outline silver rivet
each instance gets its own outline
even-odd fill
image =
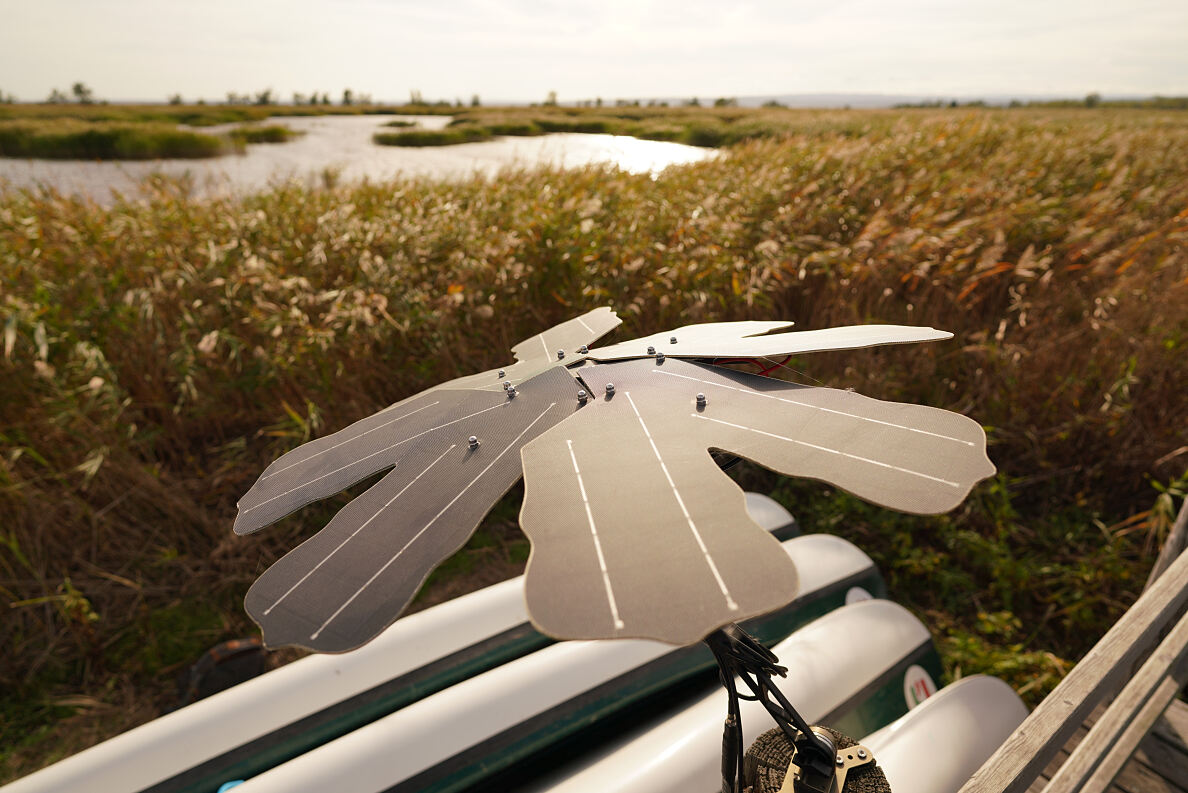
[[[473,435],[469,437],[468,442],[471,448],[477,448],[479,445],[479,441],[477,437]]]
[[[578,352],[581,354],[586,354],[590,351],[589,350],[588,346],[583,344],[579,347]]]
[[[510,381],[505,380],[502,385],[505,391],[511,388],[511,384]]]
[[[844,764],[844,760],[840,753],[836,757],[836,765],[841,768]]]
[[[615,387],[613,383],[607,383],[605,387],[605,391],[608,396],[613,395],[615,391]]]
[[[706,398],[703,392],[696,395],[696,404],[699,406],[706,406]]]
[[[656,358],[657,362],[663,362],[663,361],[665,357],[663,353],[661,352],[657,352],[656,354]]]
[[[867,752],[862,749],[858,749],[857,754],[858,758],[864,760],[867,758]]]
[[[505,375],[505,370],[501,369],[500,369],[497,376],[502,379]]]
[[[509,387],[507,390],[507,394],[509,398],[514,398],[517,393],[515,387]]]
[[[557,359],[560,360],[564,359],[565,355],[565,354],[563,350],[558,350],[556,354],[557,355]]]
[[[580,402],[584,402],[587,400],[588,396],[587,392],[583,389],[579,389],[577,393],[577,397]]]
[[[653,355],[657,352],[656,351],[654,346],[648,346],[647,351],[648,355]]]
[[[672,336],[671,338],[670,336],[670,344],[676,344],[677,342],[677,338],[676,336]]]

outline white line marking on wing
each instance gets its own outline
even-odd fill
[[[954,482],[930,475],[850,453],[787,437],[754,428],[704,416],[694,413],[692,417],[717,423],[735,428],[753,432],[825,452],[842,456],[859,461],[937,482],[956,488],[960,487],[959,483]]]
[[[292,468],[310,461],[319,456],[388,426],[416,413],[440,403],[440,401],[436,401],[398,417],[385,422],[359,434],[343,440],[300,460],[294,462],[271,473],[266,474],[260,477],[260,482]]]
[[[577,317],[576,319],[582,326],[586,331],[592,334],[594,333],[593,329],[588,326],[581,317]]]
[[[737,610],[738,606],[732,597],[713,560],[666,466],[650,433],[629,392],[624,392],[646,436],[694,537],[723,595],[726,599],[728,607],[732,610]]]
[[[494,459],[431,519],[395,554],[332,614],[322,624],[309,638],[315,641],[322,631],[339,615],[419,538],[455,503],[509,450],[550,410],[557,405],[554,402],[525,427],[508,446],[497,455]]]
[[[390,451],[395,448],[432,432],[500,407],[503,407],[510,403],[502,402],[498,404],[429,429],[344,465],[334,470],[299,485],[259,503],[240,512],[244,515],[275,500],[283,497],[314,483],[340,472],[350,467],[380,454]]]
[[[621,629],[625,627],[624,623],[620,617],[609,576],[607,567],[586,491],[573,448],[572,440],[567,439],[567,444],[575,474],[577,478],[587,518],[596,551],[609,605],[616,629]]]
[[[262,614],[267,615],[307,579],[390,506],[426,473],[431,469],[450,451],[458,445],[454,443],[440,455],[425,469],[407,484],[395,495],[328,554],[294,584],[270,606]]]
[[[653,369],[652,372],[728,389],[742,393],[783,402],[825,412],[870,422],[964,444],[973,448],[976,443],[959,438],[931,432],[913,427],[894,423],[834,409],[818,406],[784,397],[780,397],[716,382],[665,371],[661,369]]]
[[[537,336],[542,344],[544,351],[544,355],[546,360],[550,357],[550,352],[547,344],[544,338],[543,332]]]

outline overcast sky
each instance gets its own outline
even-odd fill
[[[707,97],[794,93],[874,93],[961,96],[989,95],[1188,94],[1188,1],[1184,0],[773,0],[769,2],[609,0],[580,3],[537,0],[0,0],[0,91],[36,101],[81,79],[101,98],[162,100],[176,92],[188,99],[222,99],[228,91],[251,92],[270,87],[286,101],[293,92],[327,91],[336,99],[345,86],[383,100],[403,100],[416,88],[428,99],[540,100],[554,90],[562,101],[589,98]]]

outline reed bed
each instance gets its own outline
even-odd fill
[[[1137,595],[1185,479],[1188,451],[1188,116],[1171,112],[1043,111],[793,113],[778,140],[749,141],[712,160],[646,177],[606,169],[510,171],[487,181],[366,183],[316,190],[294,184],[242,198],[191,199],[179,186],[158,182],[108,208],[50,193],[10,192],[0,197],[0,434],[0,591],[9,606],[0,627],[0,774],[13,777],[154,714],[171,700],[173,676],[207,646],[253,629],[239,606],[243,592],[265,565],[323,524],[344,499],[299,513],[258,537],[231,535],[236,500],[275,455],[444,379],[507,362],[513,343],[588,308],[612,304],[626,321],[618,339],[691,322],[773,317],[795,320],[802,330],[864,321],[928,325],[955,331],[953,342],[801,357],[788,377],[958,410],[985,424],[999,475],[952,515],[925,520],[876,510],[830,488],[741,471],[743,483],[774,490],[811,530],[833,531],[857,542],[879,561],[894,594],[936,628],[951,674],[1000,673],[1032,700],[1043,695]],[[512,497],[501,506],[421,602],[511,573],[525,558]]]

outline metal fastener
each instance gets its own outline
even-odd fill
[[[864,749],[860,749],[856,752],[859,759],[864,760],[867,758],[867,753]]]
[[[505,370],[499,368],[498,373],[498,378],[502,378],[506,375]]]
[[[663,353],[661,352],[657,352],[656,355],[656,359],[658,363],[664,361],[665,357]]]
[[[844,760],[841,754],[837,754],[836,759],[836,766],[840,767],[844,766]]]
[[[607,383],[605,387],[605,391],[608,396],[613,396],[615,391],[615,387],[613,383]]]
[[[675,336],[671,336],[669,342],[671,344],[676,344],[677,342],[677,337]]]
[[[656,351],[654,346],[648,346],[647,351],[648,355],[653,355],[657,352]]]
[[[583,403],[587,400],[588,396],[587,392],[583,389],[579,389],[577,393],[577,397],[579,401]]]
[[[565,352],[562,350],[558,350],[556,354],[558,360],[562,360],[565,356]]]
[[[502,385],[505,391],[511,388],[511,384],[510,381],[505,380]]]
[[[699,406],[705,406],[707,401],[704,393],[698,393],[696,396],[696,404]]]
[[[517,393],[515,387],[509,387],[507,390],[507,394],[509,398],[514,398]]]
[[[477,436],[471,435],[468,440],[469,446],[473,449],[479,447],[479,441]]]
[[[578,352],[581,354],[586,354],[590,351],[589,350],[588,346],[583,344],[579,347]]]

